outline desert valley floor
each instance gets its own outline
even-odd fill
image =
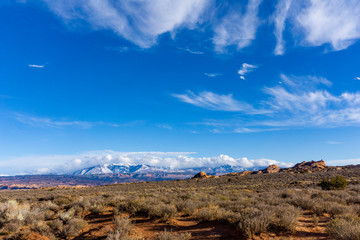
[[[310,162],[296,165],[294,168],[278,170],[273,166],[258,172],[233,173],[219,177],[200,174],[195,178],[181,180],[129,183],[87,187],[56,187],[27,190],[4,190],[0,192],[0,220],[1,232],[0,239],[94,239],[226,239],[360,239],[360,166],[328,167],[321,162]],[[345,190],[324,190],[318,185],[323,179],[342,175],[348,182]]]

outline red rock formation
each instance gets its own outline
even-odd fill
[[[206,172],[201,172],[197,173],[193,178],[196,179],[203,179],[211,178],[215,177],[211,175],[207,175]]]
[[[277,165],[270,165],[265,169],[264,168],[263,173],[276,173],[280,171],[280,167]]]

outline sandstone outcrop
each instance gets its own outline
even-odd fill
[[[269,166],[261,172],[266,173],[276,173],[280,171],[280,167],[277,165],[269,165]]]
[[[212,175],[207,175],[207,173],[205,172],[200,172],[196,174],[193,178],[198,179],[204,179],[212,177],[210,176]]]
[[[205,172],[200,172],[196,174],[193,178],[194,179],[202,179],[215,178],[219,178],[219,176],[209,175]]]
[[[304,161],[300,163],[293,165],[295,166],[287,169],[284,169],[284,171],[297,172],[314,172],[323,171],[327,169],[328,168],[323,160],[319,160],[321,161],[312,161],[306,162]]]

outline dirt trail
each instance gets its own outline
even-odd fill
[[[313,213],[309,211],[304,211],[300,217],[298,219],[298,225],[296,229],[296,233],[294,234],[293,239],[299,239],[314,240],[312,239],[328,240],[332,239],[326,233],[326,226],[330,220],[330,216],[322,216],[318,217],[318,223],[315,227],[314,222]]]

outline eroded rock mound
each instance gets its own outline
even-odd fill
[[[294,167],[288,169],[291,171],[307,172],[322,171],[327,168],[327,167],[324,161],[323,160],[317,161],[312,161],[314,160],[307,162],[304,161],[295,165]]]
[[[280,171],[280,167],[277,165],[270,165],[265,169],[261,171],[264,173],[276,173]]]
[[[212,175],[207,175],[207,173],[205,172],[201,172],[197,173],[193,178],[196,179],[205,179],[213,177]]]
[[[277,165],[271,165],[265,169],[254,172],[252,173],[255,174],[271,173],[284,172],[296,173],[298,172],[303,173],[307,173],[323,171],[334,170],[341,170],[341,168],[337,167],[332,167],[326,166],[325,162],[323,160],[317,161],[313,161],[313,160],[308,162],[304,161],[300,163],[295,164],[293,167],[287,168],[282,168],[282,169]]]

